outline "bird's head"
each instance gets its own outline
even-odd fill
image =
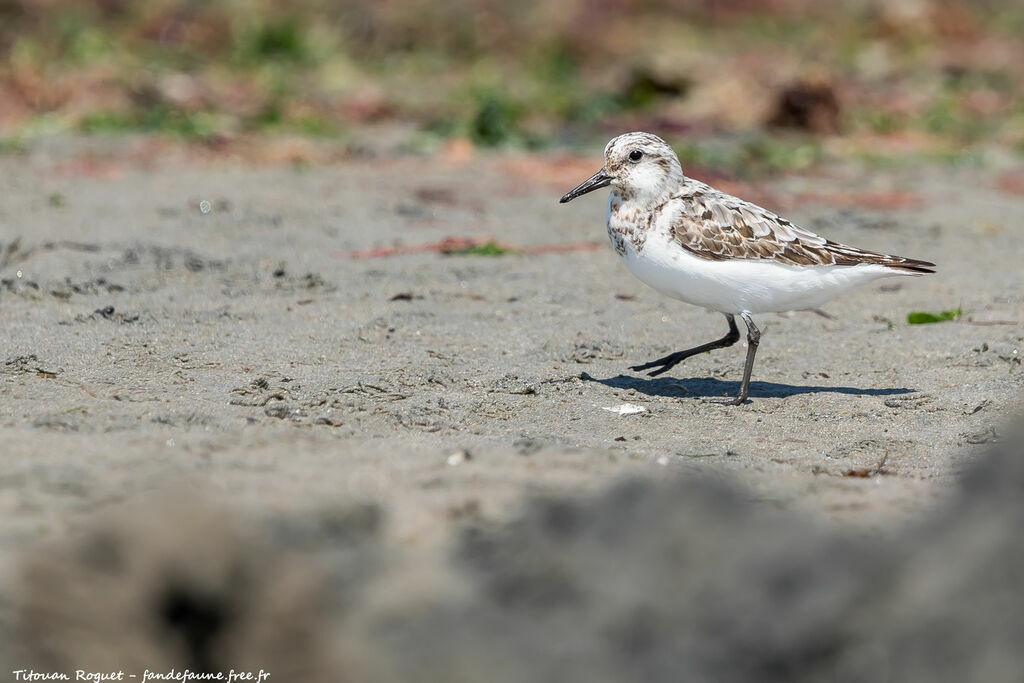
[[[677,155],[665,141],[651,133],[633,132],[621,135],[611,140],[605,148],[605,163],[601,170],[562,197],[560,202],[564,203],[589,192],[608,186],[613,187],[613,192],[624,200],[646,203],[658,203],[679,186],[683,179],[683,171]]]

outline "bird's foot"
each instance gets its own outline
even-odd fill
[[[647,374],[652,377],[662,374],[673,368],[681,362],[693,354],[687,351],[673,353],[669,355],[640,365],[630,366],[630,369],[634,371],[643,371],[653,368],[657,368]]]
[[[733,398],[723,397],[706,397],[702,399],[702,402],[729,406],[737,406],[742,404],[746,401],[746,397],[738,396]]]
[[[660,375],[672,368],[677,363],[659,363],[655,361],[650,363],[634,366],[630,366],[629,369],[633,371],[641,371],[656,367],[657,369],[647,373],[648,376],[653,377]]]

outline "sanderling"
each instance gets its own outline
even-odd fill
[[[733,345],[741,338],[734,318],[738,314],[746,323],[748,346],[740,391],[735,398],[708,398],[714,402],[738,406],[748,398],[751,373],[761,333],[750,318],[753,314],[818,308],[825,302],[859,284],[886,276],[933,274],[933,263],[868,251],[833,242],[801,228],[763,208],[717,190],[704,183],[686,177],[675,152],[663,139],[649,133],[637,132],[617,136],[605,147],[603,168],[560,199],[561,204],[599,188],[612,186],[607,211],[607,230],[612,245],[633,275],[664,295],[723,313],[730,327],[725,337],[630,368],[636,371],[657,368],[648,374],[658,376],[692,355]]]

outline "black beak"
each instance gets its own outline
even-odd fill
[[[606,173],[605,168],[602,169],[575,188],[567,193],[560,199],[560,203],[566,203],[582,195],[595,190],[606,187],[611,183],[612,177]]]

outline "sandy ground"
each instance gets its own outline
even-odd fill
[[[0,664],[40,669],[274,666],[275,680],[678,680],[684,669],[696,680],[1012,680],[1020,669],[1018,646],[1004,635],[1019,632],[1020,457],[989,458],[958,497],[954,482],[1002,433],[1022,394],[1024,198],[1000,188],[1001,172],[951,168],[883,173],[848,168],[730,188],[838,241],[934,261],[938,275],[881,281],[814,312],[765,317],[751,401],[737,409],[704,403],[700,396],[736,393],[745,351],[740,346],[691,359],[666,377],[647,379],[626,367],[722,335],[722,317],[665,299],[631,278],[605,243],[602,199],[593,196],[561,207],[556,198],[598,167],[596,158],[493,156],[467,160],[373,157],[326,167],[252,167],[187,159],[141,141],[119,142],[61,140],[0,161]],[[520,250],[503,256],[444,255],[436,247],[445,238],[489,239]],[[909,326],[909,311],[964,310],[957,322]]]
[[[80,142],[77,150],[0,161],[1,239],[21,243],[0,274],[4,339],[0,381],[0,423],[4,477],[0,485],[0,541],[8,547],[64,527],[75,513],[176,478],[206,482],[242,505],[288,507],[347,497],[385,501],[408,539],[436,535],[466,505],[487,516],[532,487],[589,488],[624,473],[691,467],[740,476],[765,498],[784,506],[807,507],[844,522],[885,526],[929,506],[958,467],[1021,396],[1020,346],[1024,332],[1024,272],[1020,267],[1024,200],[998,191],[994,176],[969,172],[877,177],[854,170],[758,185],[750,189],[786,205],[786,216],[839,241],[935,261],[937,276],[884,280],[828,305],[829,320],[812,312],[765,317],[750,402],[738,409],[705,404],[698,397],[735,393],[744,358],[741,346],[692,359],[665,377],[649,379],[626,367],[721,335],[722,316],[667,300],[630,277],[604,242],[600,197],[559,206],[556,197],[594,164],[584,161],[495,158],[457,164],[415,159],[366,161],[306,170],[171,163],[141,169]],[[520,248],[597,242],[599,249],[496,257],[415,254],[353,259],[353,250],[429,244],[451,237],[490,237]],[[909,327],[907,312],[963,308],[962,322]],[[895,192],[913,206],[888,211],[834,207]],[[608,410],[626,402],[646,409],[624,417]],[[471,458],[453,467],[448,458],[465,450]],[[843,476],[863,469],[874,476]]]
[[[0,569],[7,569],[32,542],[63,537],[86,514],[172,486],[206,489],[231,509],[287,512],[357,501],[381,502],[395,542],[412,546],[441,542],[462,519],[502,519],[528,491],[593,491],[624,475],[664,476],[698,471],[743,482],[759,501],[872,532],[917,519],[945,496],[954,475],[995,434],[1022,396],[1024,198],[999,190],[998,173],[976,169],[880,172],[851,168],[739,187],[807,228],[853,245],[935,261],[938,275],[885,280],[830,303],[825,312],[765,316],[750,402],[736,409],[703,403],[698,397],[736,393],[743,360],[743,345],[691,359],[667,375],[651,380],[626,367],[722,335],[723,317],[666,299],[630,277],[605,243],[603,199],[591,196],[561,207],[556,198],[597,167],[597,159],[486,157],[465,161],[374,157],[324,168],[254,167],[128,156],[100,141],[79,140],[0,160],[0,243],[20,241],[0,270],[3,350],[0,359]],[[490,257],[417,252],[369,257],[363,250],[487,236],[530,253]],[[908,326],[909,311],[963,308],[959,322]],[[628,403],[645,409],[629,416],[606,410]]]

